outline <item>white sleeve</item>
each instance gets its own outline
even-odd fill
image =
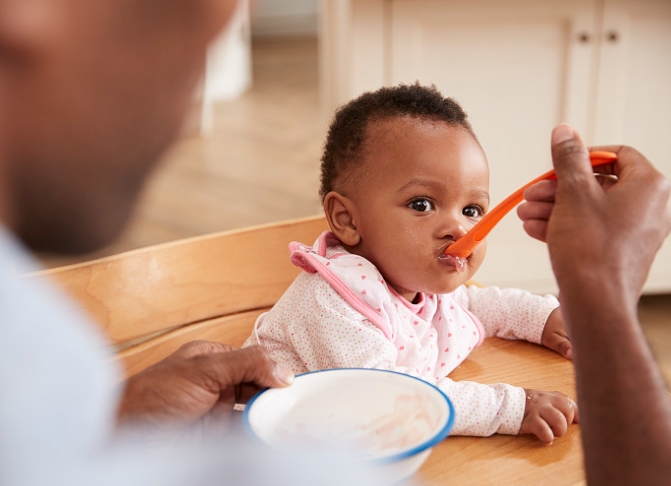
[[[467,381],[456,382],[446,377],[440,380],[437,385],[451,400],[455,409],[455,422],[451,435],[484,436],[489,436],[493,434],[504,434],[515,435],[519,433],[523,418],[526,405],[526,396],[524,389],[510,385],[501,383],[488,385]]]
[[[397,350],[393,342],[386,338],[380,330],[349,304],[319,275],[302,273],[271,310],[259,318],[252,335],[244,345],[260,344],[266,347],[273,359],[289,367],[296,373],[331,368],[353,367],[391,369],[404,372],[409,370],[396,368]]]
[[[479,318],[485,329],[486,337],[495,336],[506,339],[520,339],[539,344],[545,324],[550,313],[559,306],[558,300],[552,295],[540,296],[518,289],[502,289],[495,287],[461,286],[453,294],[454,298]]]

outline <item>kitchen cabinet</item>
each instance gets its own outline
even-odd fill
[[[549,139],[552,126],[565,121],[579,129],[588,144],[626,143],[640,149],[667,177],[671,178],[671,157],[666,142],[671,126],[671,3],[667,0],[476,0],[326,0],[322,2],[321,85],[323,104],[329,110],[367,90],[400,83],[435,84],[443,94],[454,98],[462,104],[489,159],[491,171],[491,202],[495,205],[515,189],[551,167]],[[513,212],[490,234],[487,260],[475,278],[487,284],[525,288],[537,292],[556,292],[545,245],[527,237]],[[649,293],[671,291],[671,239],[659,253],[644,290]]]

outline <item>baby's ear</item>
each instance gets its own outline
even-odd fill
[[[358,244],[360,240],[360,235],[354,223],[354,213],[355,207],[353,202],[348,198],[332,190],[325,196],[323,204],[326,217],[332,232],[342,243],[348,246],[354,246]]]

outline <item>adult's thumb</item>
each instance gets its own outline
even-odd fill
[[[293,382],[294,374],[287,368],[273,361],[262,346],[252,346],[240,350],[218,353],[213,353],[207,356],[209,362],[201,364],[208,377],[216,383],[221,389],[245,383],[252,383],[260,387],[281,387],[289,385]]]
[[[554,128],[552,132],[551,143],[553,164],[559,183],[576,182],[581,180],[586,181],[593,179],[593,172],[589,158],[589,153],[580,136],[569,124],[560,124]]]

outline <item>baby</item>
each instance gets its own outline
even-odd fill
[[[488,385],[453,381],[447,376],[489,335],[540,343],[570,358],[571,349],[555,297],[538,297],[522,290],[464,285],[482,264],[487,246],[482,242],[467,260],[463,273],[439,256],[485,215],[489,205],[489,172],[486,158],[460,105],[436,91],[416,84],[383,89],[362,95],[338,110],[329,129],[322,159],[321,188],[324,209],[331,231],[323,233],[312,247],[294,242],[290,246],[291,261],[304,270],[270,311],[260,316],[246,345],[262,344],[274,359],[298,373],[320,369],[354,367],[389,369],[417,376],[438,386],[451,398],[456,409],[454,435],[478,435],[531,433],[547,444],[565,433],[575,417],[576,404],[563,394],[524,389],[505,384]]]

